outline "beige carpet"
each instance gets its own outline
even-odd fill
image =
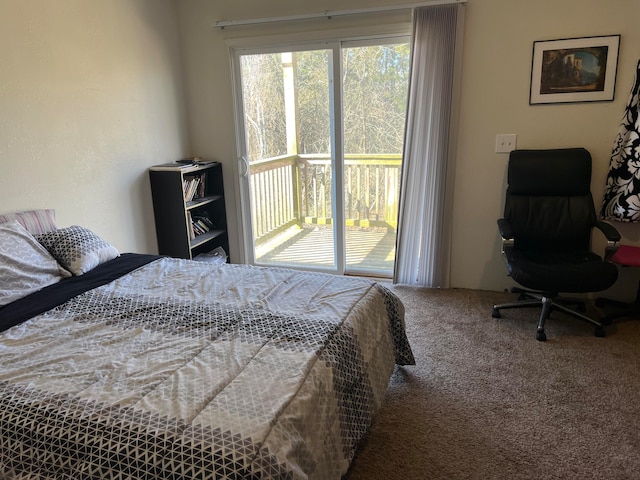
[[[547,342],[535,341],[538,310],[505,310],[501,319],[491,318],[492,304],[514,300],[514,294],[452,289],[425,289],[393,287],[407,307],[407,330],[417,361],[417,366],[396,367],[385,401],[346,478],[350,480],[405,479],[537,479],[640,479],[640,320],[621,320],[607,327],[607,338],[594,337],[592,326],[555,311],[546,326]]]

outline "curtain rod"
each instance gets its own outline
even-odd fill
[[[330,19],[335,16],[342,16],[362,14],[404,10],[427,6],[462,3],[467,3],[467,0],[433,0],[419,3],[405,4],[401,5],[374,7],[348,10],[325,11],[321,13],[303,14],[286,16],[224,21],[216,21],[215,27],[223,29],[227,27],[280,22],[311,19],[324,18]]]

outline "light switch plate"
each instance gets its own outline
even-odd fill
[[[495,153],[508,153],[516,149],[516,144],[517,134],[497,134],[496,136]]]

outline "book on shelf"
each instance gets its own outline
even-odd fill
[[[183,184],[183,188],[185,200],[188,202],[194,199],[195,193],[196,193],[198,184],[200,180],[199,177],[191,177],[184,180]]]
[[[200,198],[204,197],[206,192],[205,185],[206,178],[206,174],[202,173],[201,174],[192,176],[185,177],[183,180],[183,191],[184,197],[187,202]]]
[[[196,237],[205,233],[207,232],[203,230],[198,223],[194,223],[193,226],[194,233]]]
[[[192,230],[195,236],[201,235],[206,233],[213,229],[214,225],[212,221],[206,216],[200,215],[190,215],[191,230]]]
[[[151,166],[149,170],[160,171],[182,171],[186,173],[190,171],[197,171],[203,167],[214,165],[219,163],[218,161],[205,159],[195,156],[193,157],[188,157],[171,162]]]
[[[215,160],[211,160],[199,158],[193,163],[196,163],[198,165],[210,165],[214,164],[219,163],[219,162]]]
[[[202,198],[206,196],[206,190],[205,185],[207,176],[204,172],[200,174],[200,179],[198,187],[197,198]]]
[[[203,157],[194,156],[192,157],[188,157],[175,161],[180,164],[191,165],[209,165],[217,163],[220,163],[215,160],[205,159],[201,158]]]
[[[198,161],[203,160],[199,157],[187,157],[182,159],[176,160],[176,163],[180,164],[189,165],[195,164]]]
[[[191,212],[187,212],[188,221],[187,224],[189,235],[189,239],[192,240],[196,237],[195,232],[193,226],[193,222]]]
[[[194,167],[194,164],[183,164],[175,162],[166,163],[152,166],[149,170],[158,171],[182,171]]]

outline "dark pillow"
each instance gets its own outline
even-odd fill
[[[75,225],[35,236],[38,240],[62,266],[77,276],[87,272],[107,261],[119,256],[118,250],[100,237],[87,228]]]

